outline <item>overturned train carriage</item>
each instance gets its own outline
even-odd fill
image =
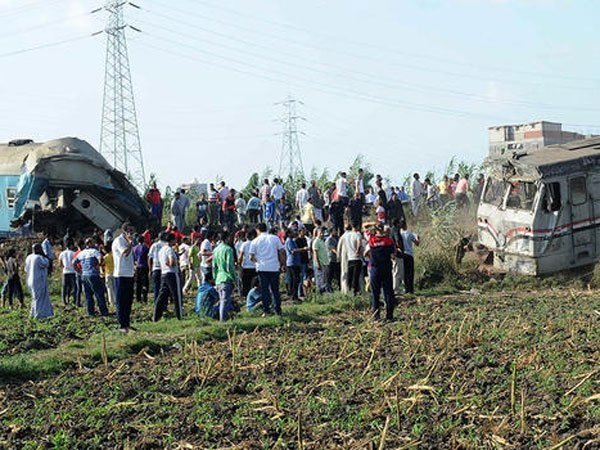
[[[127,219],[140,228],[152,225],[152,219],[144,202],[124,174],[116,170],[88,143],[76,138],[65,138],[42,143],[35,143],[31,141],[13,141],[0,147],[0,235],[6,236],[23,230],[46,231],[59,236],[69,228],[73,235],[78,232],[83,233],[96,228],[104,229],[109,228],[114,229]]]
[[[511,157],[491,158],[486,161],[486,180],[477,215],[480,242],[494,252],[494,266],[505,271],[534,275],[543,275],[567,269],[595,264],[600,256],[600,138],[594,138],[544,148],[528,152],[515,152]]]

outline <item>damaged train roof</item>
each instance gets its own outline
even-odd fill
[[[493,157],[487,158],[484,165],[490,175],[497,178],[506,180],[515,179],[523,181],[534,181],[544,177],[549,177],[571,173],[594,167],[600,167],[600,137],[575,141],[565,144],[547,146],[540,149],[528,151],[514,151],[511,156]]]
[[[152,220],[146,204],[124,174],[114,169],[101,154],[85,141],[74,137],[69,137],[36,144],[30,140],[14,141],[8,144],[0,144],[0,177],[13,179],[17,176],[16,194],[11,213],[10,222],[13,227],[19,227],[29,222],[34,223],[35,231],[52,231],[59,233],[67,227],[72,229],[113,228],[123,221],[130,220],[139,227],[147,226]]]

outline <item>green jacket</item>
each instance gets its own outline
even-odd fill
[[[215,284],[218,285],[224,283],[233,283],[236,279],[236,273],[234,252],[233,248],[223,243],[222,243],[213,251],[213,259],[212,263],[215,280]]]

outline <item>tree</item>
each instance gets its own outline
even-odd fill
[[[349,182],[353,191],[354,186],[354,182],[358,177],[358,170],[362,168],[363,170],[363,184],[365,188],[370,185],[371,181],[375,176],[371,169],[370,164],[366,160],[365,156],[359,153],[354,160],[347,174]]]
[[[253,195],[256,190],[260,188],[261,184],[261,179],[258,173],[254,172],[250,177],[245,187],[241,191],[244,198],[249,199]]]

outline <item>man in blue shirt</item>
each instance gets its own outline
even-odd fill
[[[135,288],[137,301],[146,303],[148,298],[149,284],[149,268],[148,261],[149,249],[144,240],[144,236],[138,236],[138,244],[134,247],[133,252],[135,275]]]
[[[100,276],[100,264],[102,256],[96,247],[93,239],[89,238],[85,242],[86,248],[80,252],[73,260],[72,264],[75,269],[80,271],[81,273],[88,314],[91,316],[95,316],[95,311],[94,296],[98,304],[101,316],[108,316],[108,312],[105,297],[104,284]]]
[[[289,296],[291,296],[292,300],[299,300],[298,291],[301,275],[301,253],[303,250],[299,249],[295,239],[297,234],[291,229],[287,229],[285,235],[286,239],[285,240],[284,247],[286,254],[286,275],[285,273],[287,292]]]

